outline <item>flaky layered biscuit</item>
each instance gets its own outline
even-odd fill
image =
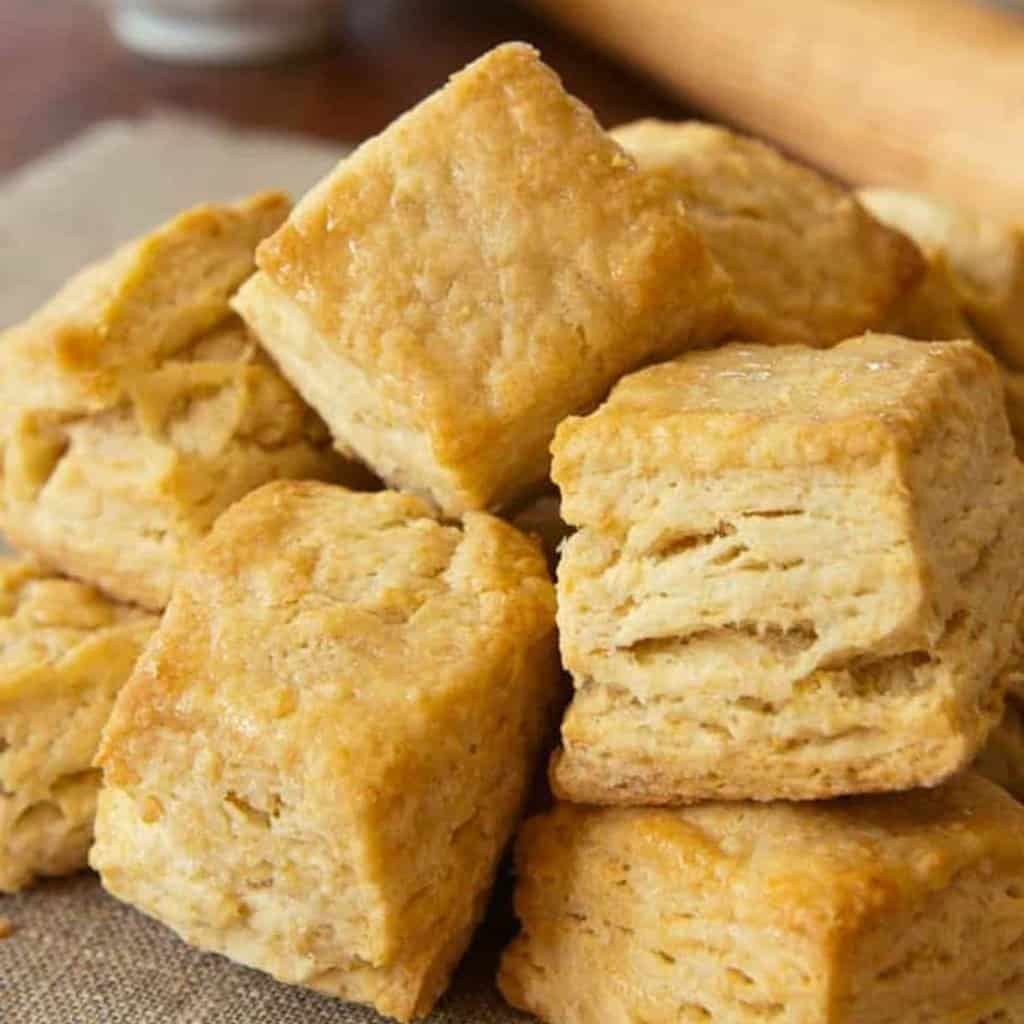
[[[428,496],[447,513],[510,505],[545,480],[554,428],[565,415],[594,405],[621,374],[720,334],[727,287],[670,186],[645,176],[527,46],[512,44],[497,48],[452,78],[449,84],[346,159],[299,204],[285,226],[259,248],[260,273],[241,290],[235,304],[289,378],[327,422],[341,451],[354,452],[393,486]]]
[[[31,561],[0,557],[0,891],[15,892],[38,877],[67,874],[85,867],[91,839],[100,774],[92,768],[92,759],[117,692],[126,681],[138,655],[156,625],[157,617],[107,600],[91,587],[56,577]]]
[[[223,509],[256,486],[279,477],[337,477],[343,469],[322,423],[281,377],[228,306],[229,296],[252,269],[255,244],[283,220],[288,203],[272,194],[232,207],[200,207],[179,217],[77,277],[34,318],[8,331],[0,341],[0,521],[12,541],[64,572],[96,584],[118,598],[159,610],[166,604],[174,578],[188,554]]]
[[[770,1020],[786,1024],[973,1024],[1021,1018],[1024,1002],[1024,810],[995,785],[969,773],[936,790],[799,805],[705,805],[684,810],[583,808],[564,805],[526,825],[518,842],[517,908],[524,929],[504,956],[499,982],[508,1001],[554,1024],[604,1024],[611,1021],[668,1021],[745,1024]]]
[[[184,939],[295,983],[375,1006],[381,1013],[404,1020],[426,1014],[446,984],[484,907],[500,852],[516,821],[558,688],[553,591],[539,548],[515,529],[483,513],[470,514],[462,525],[443,525],[420,499],[391,492],[359,494],[321,484],[288,482],[265,486],[224,513],[178,584],[158,632],[115,708],[99,757],[105,773],[92,860],[108,890],[174,928]]]
[[[673,123],[645,119],[619,127],[611,133],[649,175],[665,183],[684,201],[689,215],[715,257],[734,282],[736,311],[734,333],[745,340],[768,344],[798,343],[822,348],[884,324],[891,309],[911,291],[922,272],[922,260],[911,241],[872,218],[852,194],[811,169],[791,161],[766,144],[715,125],[696,122]]]
[[[996,368],[984,351],[967,342],[926,344],[868,335],[826,351],[734,345],[639,372],[623,381],[596,414],[564,422],[555,440],[553,476],[563,492],[562,515],[580,530],[565,544],[559,569],[559,618],[563,658],[577,689],[562,728],[563,750],[552,766],[556,791],[582,803],[668,803],[707,799],[812,799],[848,793],[935,785],[971,761],[1000,715],[1003,691],[1014,678],[1024,591],[1018,557],[1024,537],[1024,470],[1013,454]]]

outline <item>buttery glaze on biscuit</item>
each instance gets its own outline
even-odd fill
[[[447,514],[507,506],[528,496],[547,477],[550,441],[561,418],[595,405],[621,374],[721,335],[729,288],[669,187],[639,173],[632,159],[602,131],[590,111],[564,91],[556,75],[525,45],[501,45],[452,78],[449,84],[347,158],[300,202],[284,227],[259,248],[260,272],[240,292],[235,305],[303,396],[325,418],[341,451],[354,452],[390,485],[428,497]]]

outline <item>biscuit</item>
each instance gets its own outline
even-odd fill
[[[1022,1019],[1024,1004],[1024,809],[990,781],[967,774],[936,790],[808,804],[711,804],[685,809],[590,809],[565,805],[526,824],[518,843],[517,910],[524,929],[504,956],[498,983],[510,1003],[555,1024],[594,1024],[613,1021],[760,1024],[768,1020],[797,1024],[981,1024]]]
[[[874,188],[859,190],[860,199],[878,219],[905,233],[916,241],[951,291],[972,333],[1012,371],[1024,371],[1024,227],[1012,227],[945,203],[931,196],[897,189]],[[909,336],[920,337],[919,326],[911,322]]]
[[[91,587],[53,576],[31,561],[0,557],[0,892],[16,892],[38,877],[62,875],[84,868],[91,839],[100,774],[92,768],[92,759],[118,690],[126,682],[136,659],[156,625],[156,616],[109,601]]]
[[[232,207],[201,207],[182,215],[80,275],[32,319],[6,332],[0,343],[0,522],[13,543],[63,572],[95,584],[117,598],[158,610],[166,604],[174,578],[190,551],[223,509],[256,486],[278,477],[337,477],[347,469],[332,449],[325,426],[275,370],[227,304],[230,294],[252,268],[255,243],[282,220],[288,204],[272,194]]]
[[[1009,697],[1006,702],[1003,718],[991,734],[986,745],[974,763],[973,770],[1002,786],[1019,800],[1024,801],[1024,719],[1019,698]]]
[[[449,516],[471,509],[506,507],[527,496],[548,475],[550,439],[563,416],[593,407],[621,375],[721,334],[729,286],[688,221],[680,201],[664,183],[646,178],[527,45],[501,45],[452,78],[449,84],[347,158],[298,205],[286,225],[258,249],[260,272],[240,292],[234,304],[301,394],[326,420],[341,451],[356,454],[390,485],[429,497]]]
[[[117,703],[97,760],[105,770],[92,861],[108,890],[170,926],[188,941],[295,983],[372,1006],[401,1020],[424,1015],[442,991],[485,905],[499,855],[517,820],[559,687],[552,588],[540,549],[512,527],[483,513],[471,513],[461,525],[443,525],[421,499],[392,492],[361,494],[319,483],[279,482],[256,490],[223,515],[176,586],[159,630]]]
[[[736,307],[734,332],[737,337],[765,344],[796,343],[825,348],[853,335],[882,326],[891,308],[912,290],[924,267],[916,247],[898,232],[882,225],[865,211],[854,195],[812,170],[790,160],[766,144],[718,126],[696,122],[677,123],[643,120],[619,127],[611,133],[648,174],[668,184],[685,203],[689,214],[714,256],[734,281]]]
[[[1024,541],[1024,467],[1014,456],[995,366],[985,351],[968,342],[924,343],[871,334],[822,352],[806,348],[732,345],[639,372],[623,380],[597,413],[563,422],[555,439],[553,472],[566,521],[580,528],[563,548],[558,581],[561,648],[577,690],[562,727],[563,751],[552,767],[555,788],[563,798],[596,803],[671,803],[705,799],[807,799],[937,784],[972,761],[1001,714],[1003,691],[1019,673],[1017,641],[1024,597],[1018,554]]]

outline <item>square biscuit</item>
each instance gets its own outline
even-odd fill
[[[562,492],[562,516],[579,531],[563,547],[558,580],[561,649],[576,688],[552,771],[558,794],[582,803],[671,803],[705,799],[808,799],[936,784],[970,763],[1000,716],[1003,692],[1018,674],[1018,637],[1024,601],[1018,553],[1024,540],[1024,466],[1015,458],[995,366],[983,350],[968,342],[922,343],[876,335],[850,340],[830,350],[739,345],[689,356],[627,377],[595,414],[563,422],[554,444],[553,475]]]
[[[509,43],[487,54],[344,161],[300,202],[286,224],[258,249],[259,272],[240,292],[234,304],[302,395],[325,418],[341,451],[355,453],[392,486],[429,497],[447,514],[510,505],[545,480],[554,428],[565,415],[594,406],[620,375],[722,333],[729,286],[687,219],[683,205],[663,183],[646,178],[528,46]]]
[[[986,779],[967,774],[935,790],[798,805],[709,804],[687,809],[584,808],[565,805],[526,824],[518,843],[517,909],[523,931],[504,956],[498,983],[509,1002],[554,1024],[602,1024],[621,1021],[696,1024],[980,1024],[1020,1020],[1024,1010],[1024,808]]]
[[[854,195],[817,172],[791,160],[764,143],[716,125],[694,122],[673,123],[647,119],[617,127],[610,133],[637,161],[644,172],[665,182],[684,201],[689,215],[716,259],[733,280],[735,292],[735,336],[762,344],[803,344],[824,348],[856,334],[882,327],[891,308],[910,292],[923,270],[923,262],[913,243],[866,212]]]
[[[231,293],[252,268],[256,242],[282,220],[288,208],[282,197],[265,196],[231,207],[201,207],[182,215],[79,276],[42,311],[0,337],[0,522],[13,543],[63,572],[95,584],[117,598],[158,610],[166,604],[175,577],[190,551],[223,509],[253,488],[280,477],[336,478],[349,470],[333,450],[325,426],[277,372],[227,303]]]
[[[91,763],[115,698],[158,621],[154,615],[109,601],[91,587],[52,575],[28,559],[0,558],[0,892],[16,892],[38,877],[68,874],[86,867],[100,777]]]
[[[461,525],[445,525],[419,498],[390,492],[359,494],[319,483],[279,482],[250,494],[222,516],[180,579],[157,634],[116,705],[97,760],[105,770],[92,861],[108,890],[175,929],[185,940],[298,984],[372,1006],[401,1021],[424,1015],[443,990],[485,906],[499,856],[518,818],[560,688],[554,626],[554,593],[540,548],[510,526],[483,513],[471,513]]]

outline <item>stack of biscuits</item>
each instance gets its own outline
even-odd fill
[[[0,335],[0,519],[3,531],[25,556],[0,560],[0,891],[15,891],[39,876],[67,873],[86,866],[100,777],[92,762],[114,700],[158,622],[180,569],[220,513],[251,489],[281,477],[360,480],[365,476],[334,453],[325,426],[272,366],[228,303],[241,283],[251,275],[256,245],[280,226],[290,210],[285,196],[268,192],[232,206],[206,206],[185,213],[77,275],[36,315]]]
[[[202,948],[407,1022],[431,1012],[483,915],[504,847],[517,830],[536,769],[549,758],[553,806],[518,833],[516,907],[523,927],[502,962],[499,984],[509,1002],[554,1024],[1011,1022],[1024,1012],[1024,809],[1022,721],[1005,694],[1024,694],[1020,642],[1024,602],[1024,474],[1006,413],[1023,363],[1024,247],[988,228],[964,228],[920,196],[854,195],[759,143],[713,125],[641,122],[607,133],[526,45],[496,48],[348,158],[292,209],[276,194],[190,211],[78,276],[36,316],[0,337],[0,524],[26,557],[0,567],[0,890],[92,864],[106,888]]]

